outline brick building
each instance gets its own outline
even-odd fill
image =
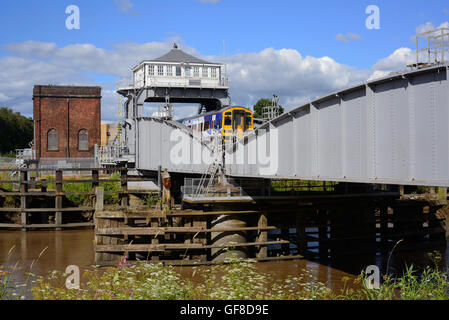
[[[35,85],[33,92],[34,143],[37,160],[48,158],[90,158],[94,157],[94,144],[101,144],[101,87],[50,86]]]

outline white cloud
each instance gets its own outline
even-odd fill
[[[415,30],[416,34],[425,33],[435,29],[444,28],[449,28],[449,22],[446,21],[446,22],[441,23],[438,27],[434,27],[436,26],[431,22],[428,22],[424,24],[419,25]],[[410,37],[410,40],[414,42],[416,41],[416,35]],[[433,35],[432,33],[429,35]]]
[[[345,35],[341,33],[340,33],[336,35],[335,39],[339,41],[345,42],[349,42],[350,40],[354,40],[358,41],[363,39],[362,38],[359,34],[352,33],[349,33]]]
[[[91,44],[73,44],[61,47],[53,43],[30,41],[6,45],[6,56],[0,58],[0,102],[24,114],[32,115],[32,89],[35,84],[74,85],[98,85],[102,87],[102,119],[107,120],[114,120],[116,116],[117,100],[115,92],[115,78],[120,78],[131,84],[132,74],[131,68],[143,60],[159,57],[172,49],[173,42],[179,43],[181,49],[191,54],[207,60],[226,63],[228,76],[231,82],[230,94],[234,105],[250,107],[262,97],[270,98],[274,94],[280,94],[282,105],[288,109],[298,106],[313,98],[371,79],[388,75],[392,71],[403,70],[416,56],[411,48],[399,48],[389,56],[379,60],[372,68],[363,70],[347,65],[342,64],[327,56],[321,57],[304,56],[296,50],[267,48],[259,52],[242,53],[226,57],[218,56],[203,56],[193,48],[188,46],[180,38],[173,38],[163,42],[150,42],[141,44],[128,42],[116,44],[108,49],[99,48]],[[175,106],[175,108],[175,116],[180,119],[196,112],[197,106]],[[355,35],[344,35],[348,39],[357,39]]]
[[[273,94],[281,94],[281,103],[304,101],[364,80],[369,74],[365,71],[361,71],[349,66],[343,65],[328,57],[317,58],[308,56],[304,58],[298,51],[291,49],[276,50],[271,47],[260,52],[234,55],[223,60],[227,65],[227,69],[231,82],[231,96],[234,103],[249,106],[253,104],[261,97],[269,97]]]
[[[131,14],[135,14],[135,11],[132,9],[134,5],[130,0],[114,0],[115,3],[118,7],[120,11],[126,13]]]
[[[396,49],[390,56],[380,60],[373,66],[373,69],[379,71],[390,72],[396,70],[400,70],[404,69],[406,65],[412,63],[416,58],[415,51],[409,48],[403,48]]]
[[[3,93],[1,92],[0,92],[0,102],[5,102],[9,100],[11,99]]]

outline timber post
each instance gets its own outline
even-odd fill
[[[258,230],[258,236],[256,242],[266,243],[268,240],[268,232],[266,229],[268,225],[268,215],[266,211],[260,213],[258,221],[258,228],[261,228],[261,230]],[[258,251],[256,255],[257,258],[266,258],[268,255],[268,249],[266,245],[257,247]]]
[[[61,230],[62,220],[62,212],[57,210],[62,208],[62,203],[63,199],[62,195],[63,189],[63,174],[62,170],[58,169],[57,171],[56,169],[56,182],[55,186],[56,190],[55,205],[56,212],[55,213],[55,219],[56,231],[60,231]]]
[[[21,219],[22,231],[26,231],[27,219],[27,214],[26,210],[27,204],[27,198],[26,194],[28,191],[28,186],[27,182],[28,178],[28,171],[24,170],[20,170],[20,189],[21,197],[20,195],[21,207],[22,210],[21,215]]]
[[[128,182],[127,184],[128,178],[128,170],[126,169],[121,169],[120,171],[121,183],[121,187],[122,191],[120,195],[121,197],[121,205],[123,208],[127,208],[128,206],[128,193],[127,195],[128,187]]]

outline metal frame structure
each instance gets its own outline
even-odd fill
[[[364,183],[432,186],[449,186],[449,96],[448,65],[438,65],[411,71],[399,73],[336,92],[308,103],[262,125],[226,151],[224,174],[233,177],[273,178]],[[135,141],[128,140],[128,146],[135,158],[136,169],[142,171],[155,171],[161,166],[171,172],[202,174],[207,171],[208,164],[194,162],[194,156],[199,154],[194,145],[201,146],[205,143],[194,136],[192,131],[178,123],[147,117],[134,118]],[[179,131],[188,140],[189,162],[178,164],[171,163],[170,154],[179,142],[169,140],[173,130]],[[276,166],[273,170],[256,155],[271,153]],[[227,160],[243,155],[245,159],[242,165]],[[266,150],[260,150],[259,143],[266,141]]]
[[[446,60],[446,52],[449,52],[449,28],[439,28],[424,32],[416,35],[416,64],[409,65],[409,67],[418,69],[420,68],[429,66],[433,64],[444,64],[449,60],[449,56]],[[426,38],[427,42],[427,47],[420,49],[420,38]],[[424,53],[427,54],[427,62],[420,61],[420,53]]]

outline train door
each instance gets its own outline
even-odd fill
[[[244,117],[245,119],[245,114],[244,112],[240,110],[236,110],[235,112],[234,110],[234,125],[233,129],[238,139],[241,139],[245,130],[245,124]]]

